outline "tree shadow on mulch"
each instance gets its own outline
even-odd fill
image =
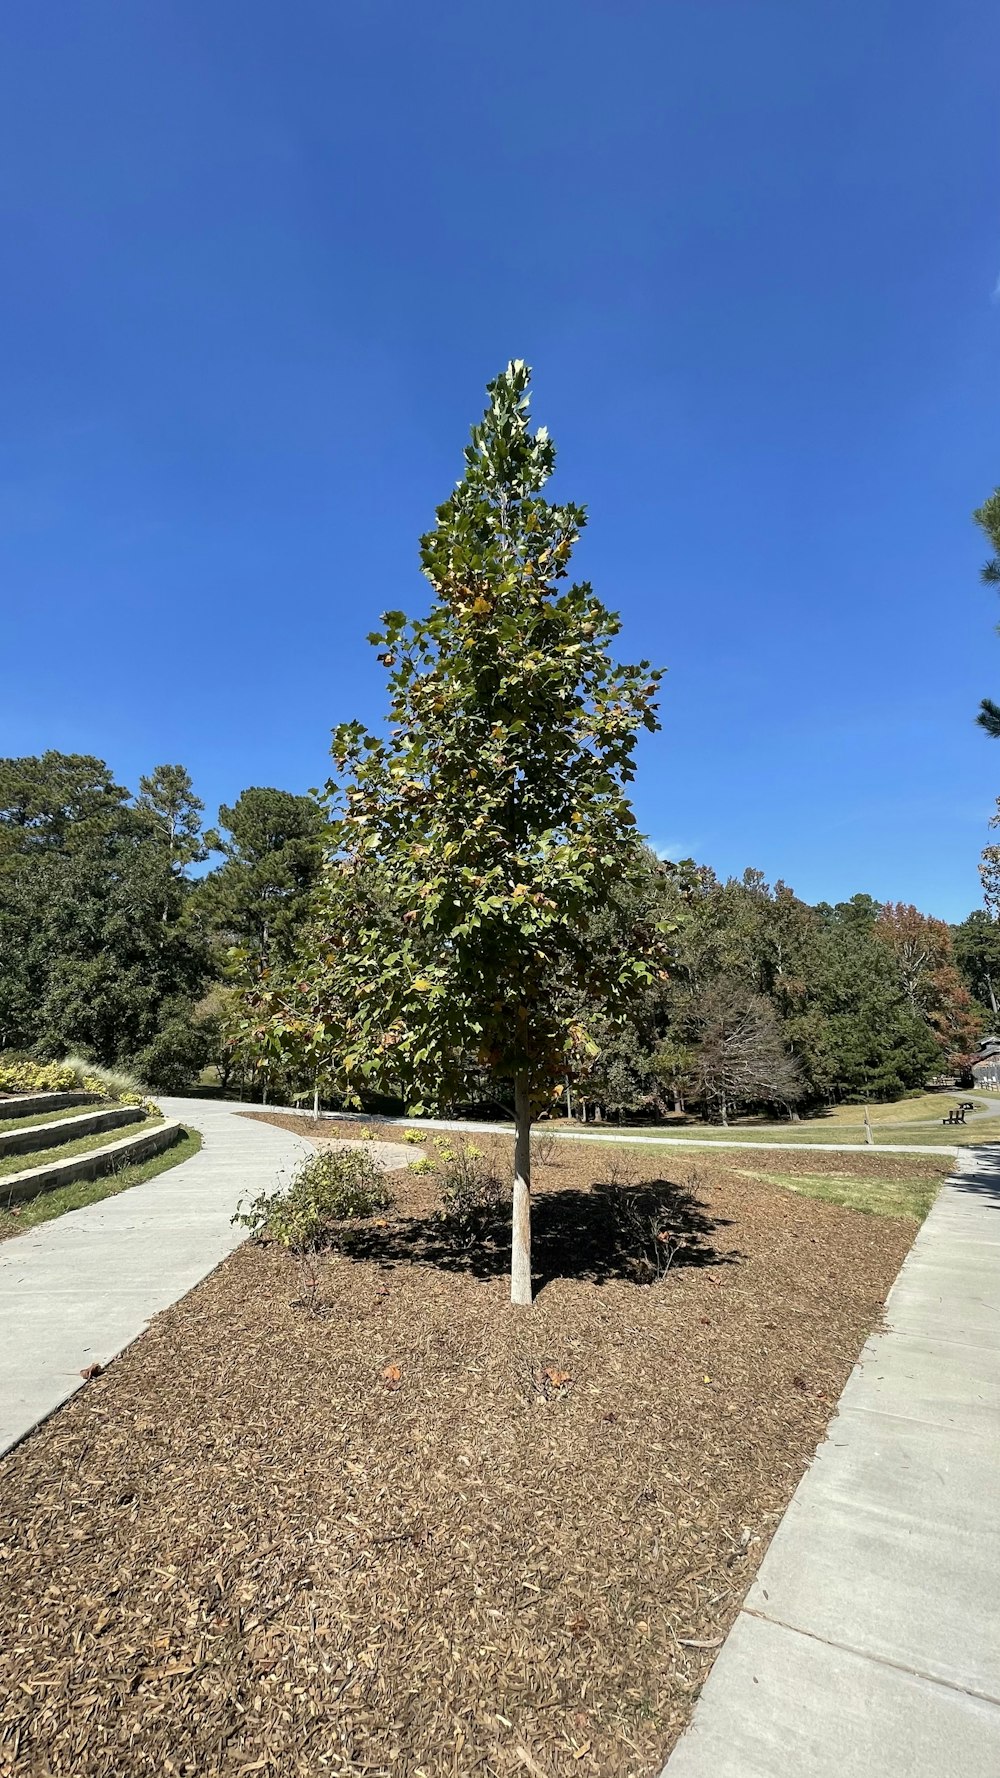
[[[618,1281],[647,1285],[676,1267],[708,1267],[737,1263],[743,1256],[736,1249],[722,1250],[710,1237],[733,1224],[729,1219],[714,1217],[690,1191],[664,1180],[628,1187],[604,1185],[532,1194],[532,1269],[536,1293],[558,1277],[600,1284]],[[507,1274],[510,1266],[509,1214],[486,1221],[473,1236],[434,1216],[397,1219],[383,1227],[355,1224],[344,1250],[349,1258],[368,1261],[390,1269],[402,1264],[425,1264],[486,1279]]]

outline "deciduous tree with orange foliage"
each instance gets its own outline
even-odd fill
[[[873,928],[892,953],[910,1009],[924,1018],[940,1046],[943,1063],[955,1068],[970,1060],[976,1049],[984,1021],[955,963],[951,930],[946,922],[923,913],[911,904],[887,903],[881,907]]]

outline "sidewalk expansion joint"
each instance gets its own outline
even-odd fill
[[[1000,1709],[1000,1695],[959,1684],[915,1666],[869,1650],[859,1648],[851,1644],[823,1636],[751,1607],[743,1606],[743,1615],[783,1629],[822,1645],[847,1653],[877,1666],[885,1667],[957,1695],[971,1698]]]

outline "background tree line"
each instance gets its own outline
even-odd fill
[[[0,760],[0,1046],[51,1058],[78,1049],[99,1062],[132,1066],[155,1089],[185,1091],[212,1065],[224,1087],[288,1098],[320,1091],[325,1102],[336,1102],[337,1057],[322,1046],[293,1069],[276,1069],[254,1038],[258,995],[299,982],[322,878],[327,815],[319,800],[269,787],[249,787],[207,828],[189,774],[181,765],[157,766],[130,793],[98,758],[49,752],[40,757]],[[644,919],[669,930],[669,967],[636,987],[627,1020],[596,1027],[593,1049],[575,1063],[566,1085],[574,1112],[646,1119],[684,1110],[719,1119],[755,1109],[792,1116],[829,1102],[896,1097],[940,1073],[960,1072],[996,1012],[1000,978],[1000,924],[982,909],[954,928],[903,904],[879,904],[863,894],[837,905],[811,905],[754,870],[726,882],[691,861],[667,864],[637,843],[636,868],[590,923],[584,944],[605,960]],[[487,1097],[487,1082],[472,1056],[464,1070],[458,1098],[471,1105]]]

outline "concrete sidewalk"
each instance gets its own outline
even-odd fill
[[[231,1103],[166,1098],[161,1101],[165,1114],[203,1132],[203,1147],[197,1155],[152,1180],[33,1229],[0,1245],[0,1454],[10,1448],[81,1386],[80,1371],[95,1361],[105,1365],[144,1330],[150,1319],[194,1287],[243,1240],[246,1231],[233,1227],[230,1220],[240,1198],[274,1188],[301,1156],[313,1152],[312,1145],[275,1126],[242,1118]]]
[[[736,1624],[718,1656],[687,1731],[667,1763],[663,1778],[972,1778],[1000,1775],[1000,1151],[993,1149],[945,1183],[887,1300],[887,1332],[870,1339],[841,1399],[837,1417],[781,1522]]]

